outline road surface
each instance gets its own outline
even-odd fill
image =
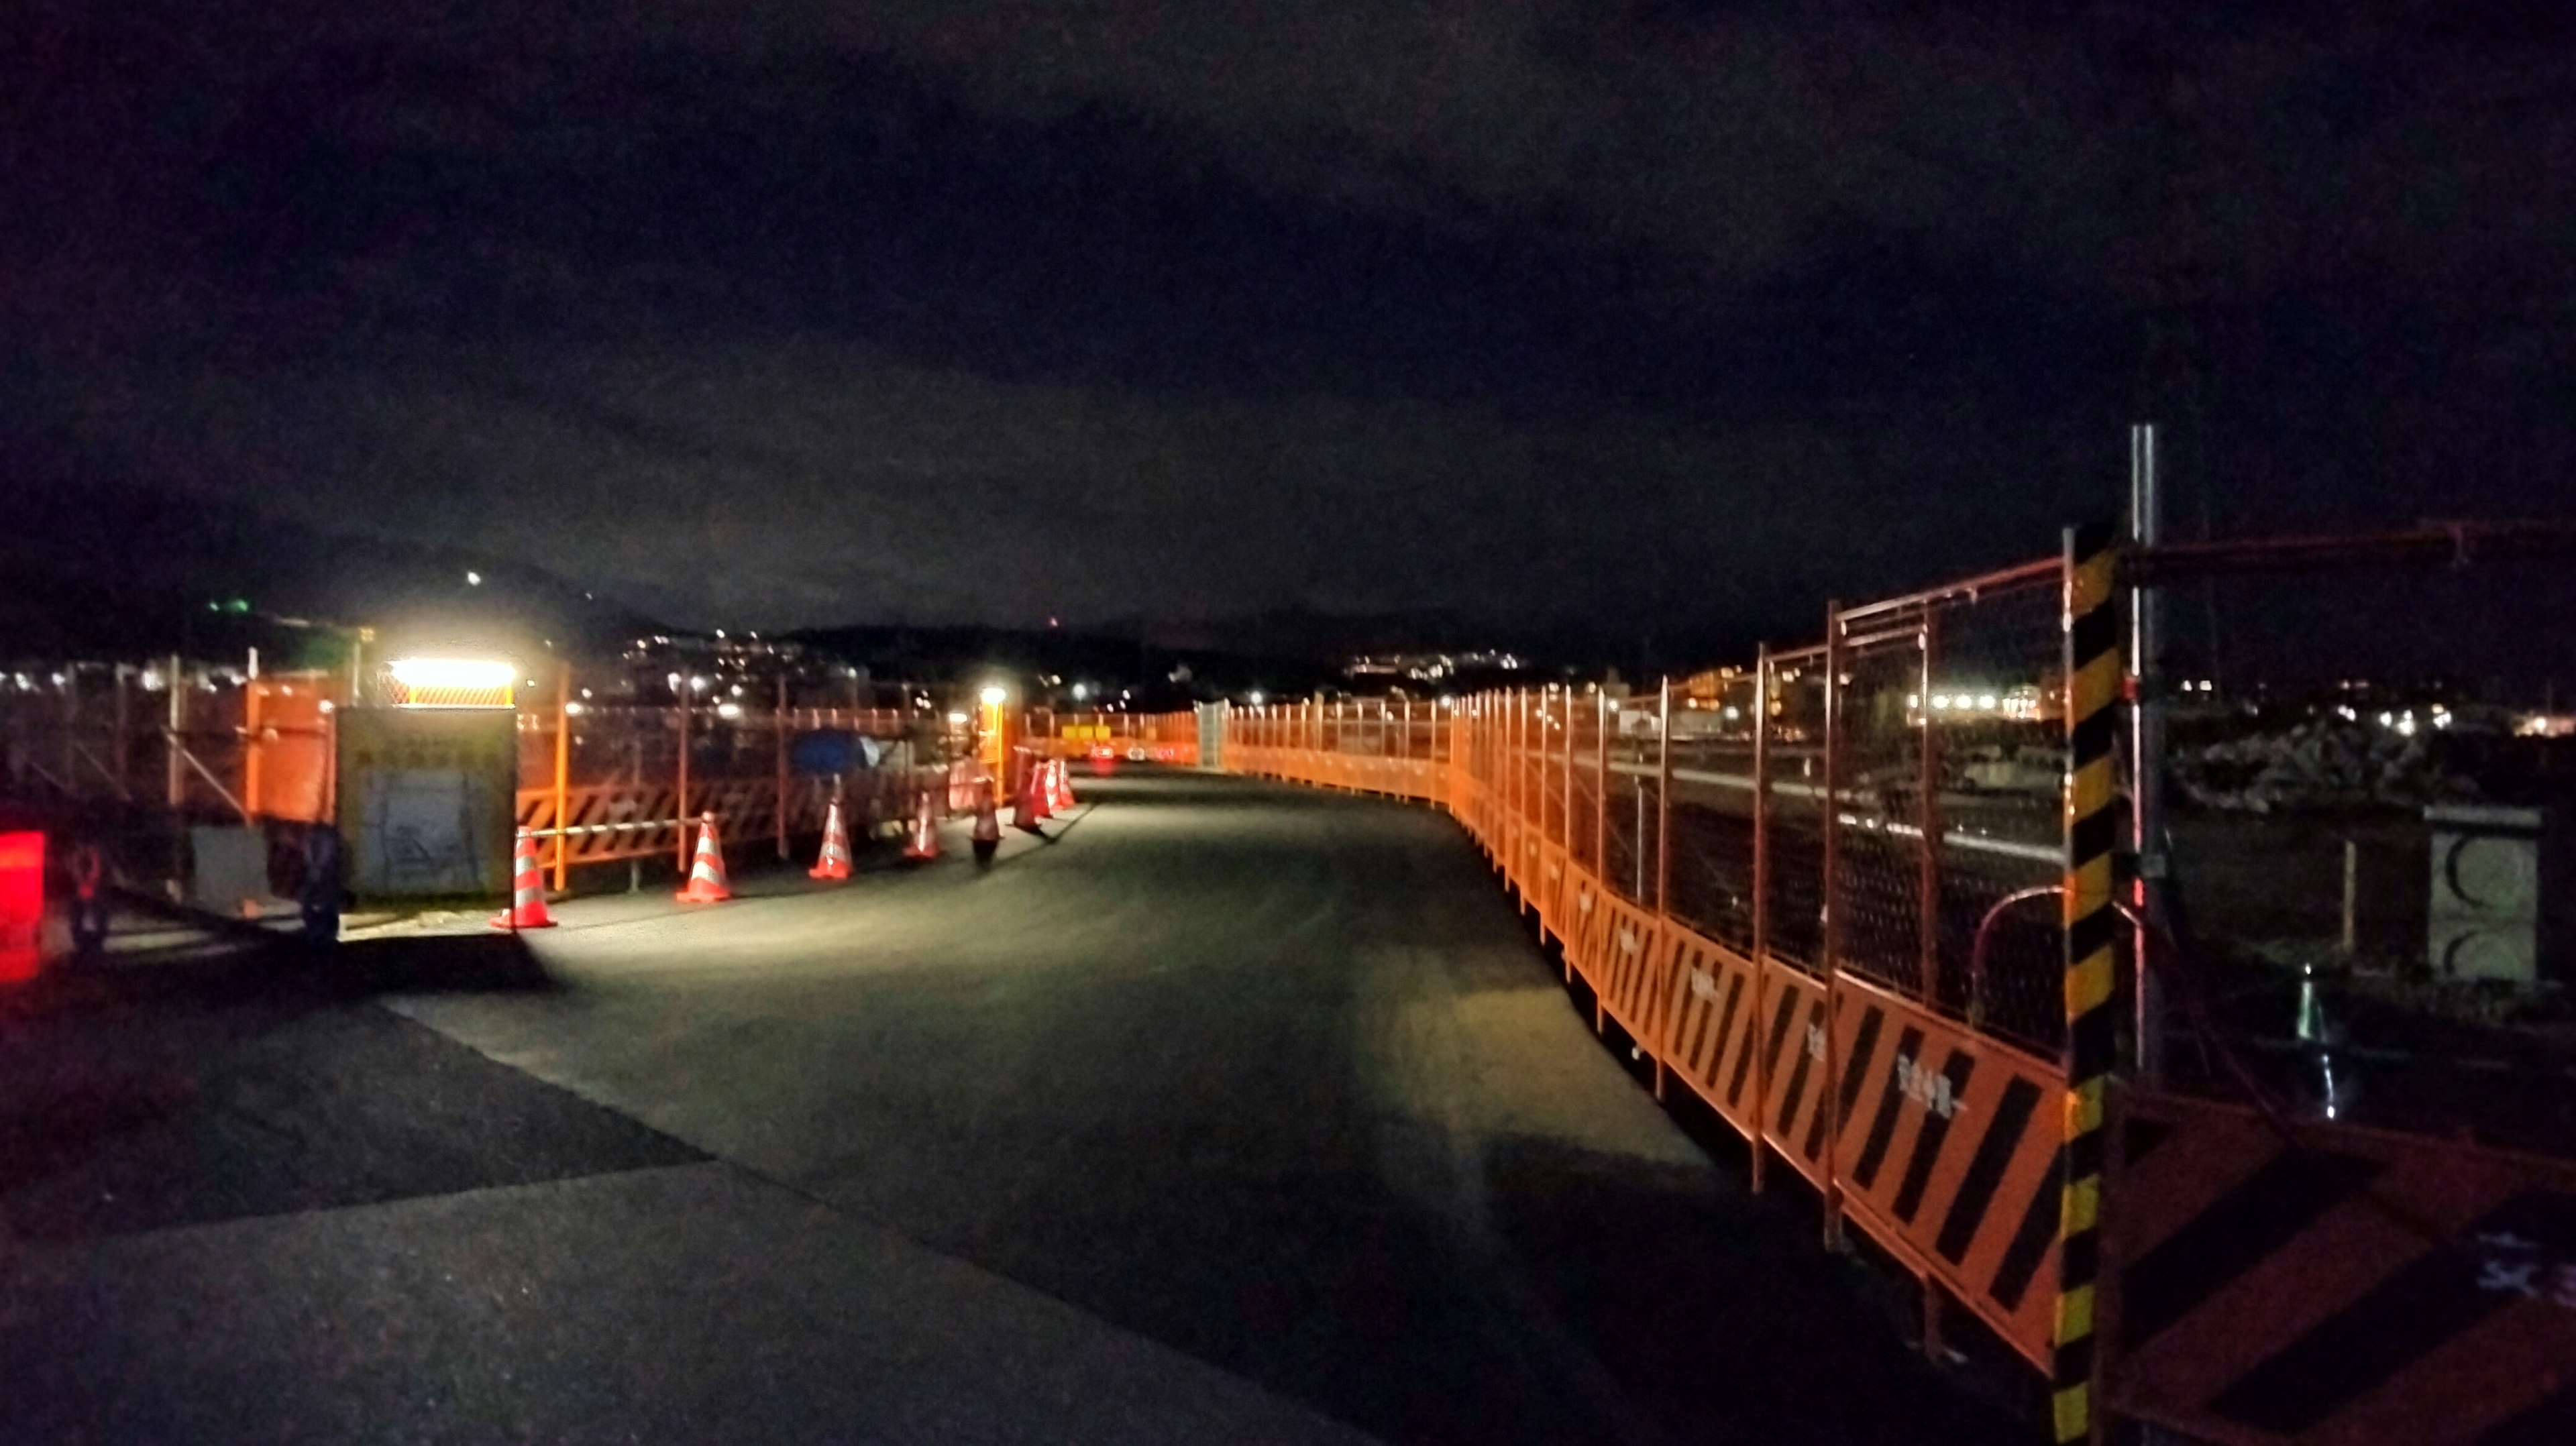
[[[1468,841],[1437,812],[1243,780],[1145,774],[1089,786],[1094,806],[980,874],[960,858],[827,889],[786,870],[747,878],[736,903],[684,911],[662,892],[571,901],[548,933],[358,940],[325,972],[254,961],[79,985],[0,1019],[0,1441],[579,1441],[1988,1442],[2023,1432],[1911,1354],[1862,1265],[1822,1254],[1799,1201],[1743,1195],[1739,1161],[1711,1160],[1593,1035]]]

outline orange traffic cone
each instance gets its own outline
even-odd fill
[[[1061,813],[1069,811],[1077,805],[1070,782],[1070,768],[1067,762],[1059,760],[1055,765],[1052,773],[1053,795],[1050,800],[1050,807],[1054,812]]]
[[[512,907],[490,920],[492,927],[511,929],[543,928],[554,926],[546,905],[535,839],[528,829],[520,827],[517,831],[514,852]]]
[[[724,868],[714,815],[710,812],[701,815],[699,839],[687,886],[675,896],[682,902],[711,903],[727,901],[732,897]]]
[[[829,806],[821,851],[817,863],[809,872],[809,877],[830,880],[848,880],[852,874],[852,860],[841,800],[834,796]]]
[[[936,858],[940,853],[933,791],[925,789],[918,794],[912,836],[905,850],[905,856],[910,859],[925,860]]]
[[[1042,760],[1031,759],[1025,772],[1019,796],[1015,803],[1015,826],[1030,831],[1037,831],[1039,825],[1052,816],[1046,801],[1046,791],[1043,781],[1047,766]]]

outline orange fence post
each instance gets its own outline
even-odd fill
[[[1772,664],[1767,643],[1757,646],[1754,721],[1751,867],[1753,895],[1750,941],[1756,1019],[1767,1003],[1763,986],[1773,971],[1769,941],[1770,873],[1771,863],[1768,844],[1770,802],[1769,759]],[[1765,1183],[1765,1153],[1757,1139],[1751,1153],[1750,1190],[1759,1195]],[[1754,1099],[1764,1099],[1768,1081],[1759,1054],[1751,1061],[1756,1077]]]
[[[569,783],[571,662],[566,659],[558,661],[555,715],[555,744],[553,764],[553,887],[559,893],[568,889],[569,849]]]
[[[677,816],[679,823],[676,847],[676,865],[685,874],[690,870],[692,850],[689,823],[690,710],[687,678],[683,676],[675,696],[678,745],[676,770]]]
[[[1604,890],[1608,888],[1608,865],[1606,853],[1606,824],[1610,775],[1608,738],[1609,702],[1606,690],[1596,690],[1595,805],[1593,869]]]
[[[1920,789],[1918,825],[1921,832],[1919,856],[1919,967],[1921,996],[1926,1005],[1936,1009],[1941,1006],[1940,971],[1941,870],[1940,855],[1943,824],[1939,798],[1942,765],[1939,732],[1933,725],[1929,705],[1935,683],[1935,657],[1939,644],[1937,607],[1926,606],[1919,632],[1920,663],[1917,694],[1925,706],[1916,711],[1920,726],[1919,755]],[[1974,1000],[1968,1005],[1973,1019]]]
[[[241,730],[242,742],[241,809],[246,821],[257,817],[262,806],[265,752],[262,730],[261,704],[264,700],[264,686],[255,673],[243,683],[241,696],[243,715]],[[67,719],[65,775],[67,785],[74,776],[72,759],[69,755],[74,734]],[[77,710],[76,695],[67,691],[66,698],[71,708]],[[256,669],[256,653],[254,649],[251,662]]]
[[[1672,783],[1671,720],[1671,680],[1667,677],[1660,681],[1658,711],[1658,776],[1656,837],[1655,905],[1659,920],[1669,920],[1670,799]],[[1758,965],[1758,948],[1755,957]]]
[[[1839,877],[1839,850],[1844,699],[1841,671],[1845,661],[1839,603],[1828,603],[1825,663],[1822,852],[1823,916],[1819,954],[1825,983],[1824,1099],[1830,1103],[1838,1094],[1836,1037],[1839,1031],[1833,1027],[1841,1001],[1840,949],[1846,923]],[[1823,1185],[1824,1233],[1828,1247],[1842,1247],[1842,1203],[1834,1123],[1828,1108]]]

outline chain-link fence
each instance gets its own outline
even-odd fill
[[[1825,854],[1827,723],[1826,649],[1817,647],[1766,656],[1762,719],[1759,809],[1764,951],[1766,958],[1810,974],[1821,972],[1825,957],[1824,926],[1827,912]]]
[[[1748,954],[1754,948],[1754,769],[1757,717],[1755,674],[1723,669],[1713,677],[1684,688],[1673,701],[1669,723],[1672,766],[1670,889],[1670,913],[1710,937]]]

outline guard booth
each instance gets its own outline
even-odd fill
[[[336,731],[337,821],[346,845],[349,890],[362,898],[490,900],[509,894],[518,765],[512,665],[412,661],[389,665],[384,705],[340,709]]]

